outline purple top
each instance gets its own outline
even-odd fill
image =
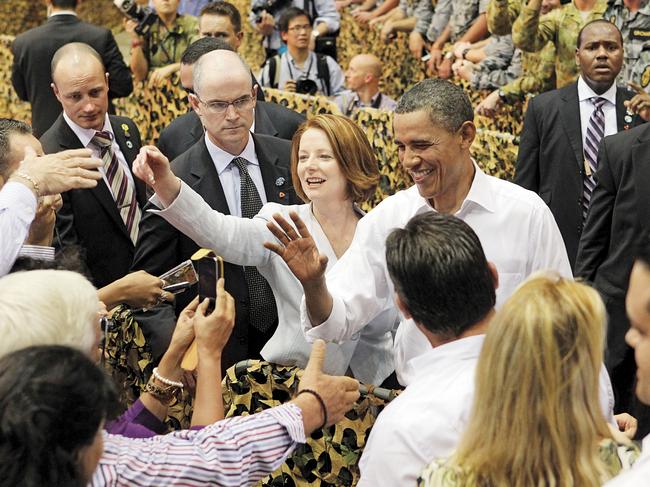
[[[115,420],[107,422],[104,429],[110,434],[119,435],[130,438],[147,438],[167,433],[167,426],[146,408],[138,398],[128,410]]]

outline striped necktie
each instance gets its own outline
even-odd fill
[[[277,310],[273,293],[267,281],[254,266],[244,266],[244,272],[249,294],[249,322],[254,328],[263,332],[267,332],[277,319]],[[231,161],[238,169],[240,173],[240,195],[242,218],[253,218],[262,207],[262,201],[255,185],[247,169],[248,161],[241,157],[236,157]]]
[[[604,135],[605,127],[605,121],[603,107],[607,100],[601,97],[593,97],[588,100],[594,105],[594,109],[590,117],[588,124],[584,143],[585,171],[585,176],[583,180],[583,197],[582,202],[583,224],[586,218],[590,203],[592,194],[596,184],[594,177],[598,164],[597,160],[599,145]]]
[[[106,178],[119,212],[134,245],[137,241],[141,212],[136,199],[135,190],[134,186],[127,176],[124,170],[117,159],[112,147],[113,134],[106,131],[98,131],[90,142],[100,149],[100,155],[104,165],[104,169]]]

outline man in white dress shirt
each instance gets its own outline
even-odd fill
[[[635,357],[637,368],[636,394],[640,401],[650,406],[650,234],[646,233],[642,238],[637,257],[631,273],[626,300],[626,308],[630,321],[630,328],[626,335],[626,341],[635,351]],[[650,478],[650,434],[643,439],[641,456],[635,463],[632,469],[607,483],[605,487],[634,487],[647,485]]]
[[[537,195],[513,184],[487,175],[477,166],[469,153],[476,131],[471,103],[462,89],[446,81],[430,79],[419,83],[401,97],[395,112],[394,129],[400,162],[416,183],[413,187],[387,198],[360,221],[351,246],[325,278],[323,261],[308,240],[290,231],[284,243],[290,247],[304,249],[304,260],[294,259],[289,265],[302,284],[305,294],[301,315],[302,325],[308,339],[322,338],[328,341],[342,342],[349,339],[381,312],[394,306],[393,297],[394,292],[386,267],[384,243],[387,236],[393,229],[402,227],[416,214],[432,211],[454,215],[468,223],[477,234],[487,257],[495,265],[500,284],[497,290],[497,305],[505,300],[526,277],[536,270],[552,269],[565,276],[572,275],[563,241],[550,210]],[[430,350],[431,345],[412,320],[405,318],[399,326],[395,341],[395,363],[398,379],[402,385],[408,385],[411,373],[408,361]]]
[[[396,304],[405,317],[412,318],[432,348],[412,361],[416,369],[412,381],[402,394],[392,401],[377,418],[360,461],[361,477],[358,486],[399,486],[414,485],[422,468],[433,459],[448,456],[456,446],[468,418],[474,391],[474,372],[488,324],[494,314],[498,277],[494,265],[488,262],[475,232],[462,220],[447,214],[428,212],[415,215],[403,229],[395,229],[386,240],[386,265],[395,289]]]

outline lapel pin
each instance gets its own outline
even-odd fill
[[[134,148],[133,147],[133,145],[131,141],[129,140],[126,141],[126,146],[130,149]]]
[[[122,125],[121,123],[121,128],[123,131],[126,138],[130,138],[129,127],[127,124],[123,123]],[[130,145],[129,147],[131,147]]]
[[[279,192],[279,198],[285,198],[286,194],[285,192]]]
[[[278,177],[275,182],[275,185],[279,187],[284,185],[286,181],[284,177]]]
[[[629,112],[625,115],[624,120],[627,123],[631,123],[632,121],[632,117],[630,113]]]

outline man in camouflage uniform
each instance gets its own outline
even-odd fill
[[[535,95],[555,88],[555,44],[551,40],[538,52],[523,52],[521,61],[522,67],[522,75],[491,93],[477,107],[477,113],[486,116],[493,116],[498,108],[504,103],[512,103],[523,99],[529,95]],[[488,29],[494,35],[506,35],[511,32],[513,23],[519,15],[524,0],[493,0],[488,4],[487,15]],[[560,6],[560,0],[543,0],[541,8],[541,14],[545,14]]]
[[[556,84],[559,88],[575,82],[579,73],[575,58],[575,50],[579,30],[590,21],[602,18],[607,6],[606,0],[575,0],[559,8],[540,18],[542,0],[530,0],[527,5],[522,7],[520,14],[513,24],[512,33],[514,44],[524,51],[535,52],[540,51],[550,40],[555,43],[556,54],[555,63]]]
[[[610,0],[604,17],[618,27],[623,36],[625,54],[623,67],[617,81],[621,84],[633,82],[639,85],[646,91],[650,91],[650,0]]]
[[[453,63],[453,52],[449,52],[443,56],[443,47],[448,42],[455,43],[466,42],[473,43],[488,36],[487,23],[485,14],[489,0],[467,0],[453,2],[449,21],[441,34],[434,41],[431,48],[431,58],[429,62],[429,67],[439,78],[448,79],[451,75],[451,67]]]

